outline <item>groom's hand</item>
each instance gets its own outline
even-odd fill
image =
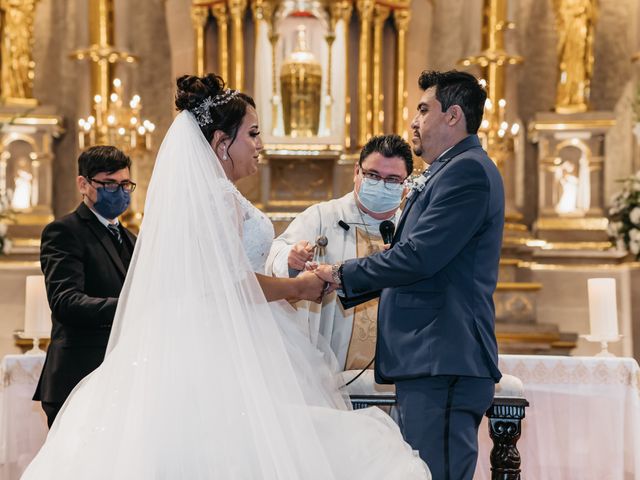
[[[340,284],[336,283],[336,279],[334,275],[334,270],[335,266],[327,264],[319,264],[313,271],[319,278],[326,282],[324,291],[324,295],[329,294],[340,288]]]
[[[326,282],[333,284],[334,282],[332,271],[333,266],[329,264],[319,264],[313,271],[317,276]]]

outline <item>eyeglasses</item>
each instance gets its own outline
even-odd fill
[[[128,181],[124,181],[120,183],[116,182],[108,182],[100,181],[92,178],[84,177],[90,182],[94,182],[102,186],[106,191],[111,193],[116,192],[120,187],[124,191],[130,193],[134,191],[136,187],[136,183]]]
[[[360,167],[360,171],[362,172],[362,176],[370,181],[373,185],[377,185],[381,181],[383,181],[385,187],[391,190],[395,189],[397,185],[402,185],[405,181],[404,179],[396,177],[388,178],[384,178],[376,173],[366,170]]]

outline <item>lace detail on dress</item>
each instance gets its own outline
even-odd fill
[[[249,259],[250,264],[253,271],[259,273],[264,273],[266,260],[270,250],[275,234],[273,225],[269,218],[242,195],[232,183],[226,179],[222,179],[221,185],[225,191],[231,194],[236,204],[229,207],[236,208],[242,215],[242,237],[243,247]]]

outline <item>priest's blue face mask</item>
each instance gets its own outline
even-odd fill
[[[389,212],[398,208],[402,200],[404,189],[404,185],[402,182],[390,181],[385,180],[374,174],[362,171],[362,179],[360,187],[356,192],[356,195],[361,205],[371,212],[377,214]]]

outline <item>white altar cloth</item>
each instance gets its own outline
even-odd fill
[[[46,421],[46,417],[40,407],[40,403],[31,400],[44,363],[45,355],[8,355],[4,357],[0,366],[0,480],[17,480],[44,442],[48,431]]]
[[[524,396],[529,402],[522,428],[522,436],[517,445],[522,459],[522,480],[623,480],[640,478],[640,405],[639,382],[640,368],[633,358],[576,357],[500,355],[499,363],[501,371],[520,378],[524,385]],[[480,428],[480,448],[475,480],[490,479],[489,457],[492,444],[489,435],[486,417]]]

